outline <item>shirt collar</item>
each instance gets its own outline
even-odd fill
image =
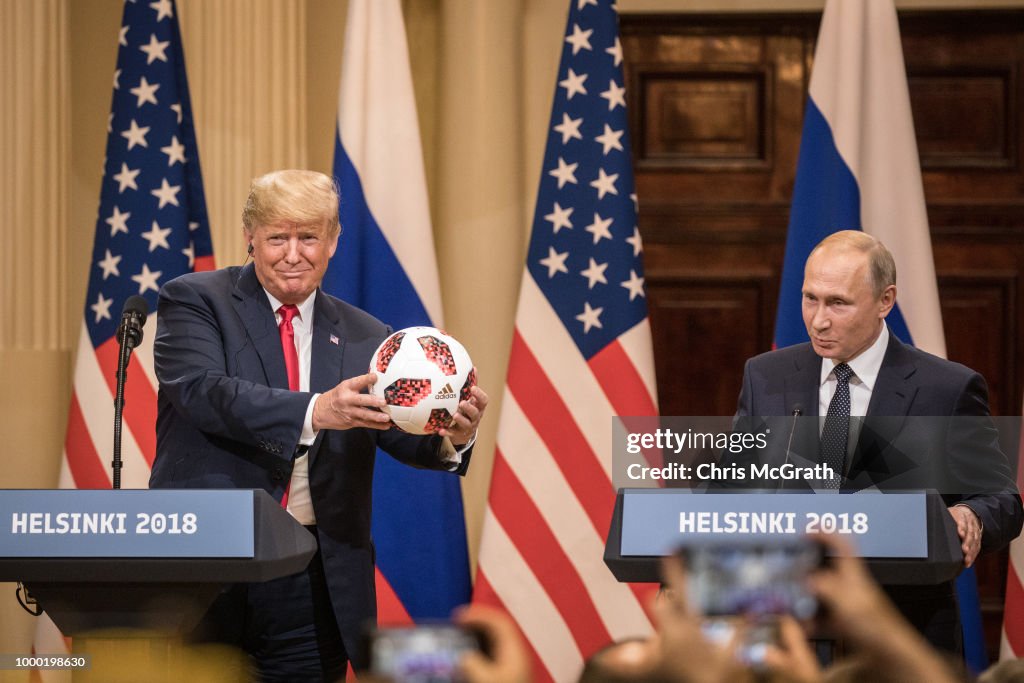
[[[886,323],[883,322],[882,330],[875,342],[859,355],[846,363],[852,369],[856,378],[871,392],[878,375],[889,343],[889,333]],[[832,359],[823,357],[821,367],[820,386],[825,384],[837,363]]]
[[[315,289],[304,301],[297,305],[300,320],[307,323],[311,320],[313,308],[317,291]],[[272,309],[277,316],[278,309],[284,304],[277,299],[268,291],[264,289]]]

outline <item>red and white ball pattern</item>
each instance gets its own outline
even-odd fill
[[[370,389],[371,393],[385,398],[385,408],[397,428],[413,434],[433,433],[450,424],[457,410],[459,402],[469,398],[471,388],[476,384],[476,375],[470,356],[461,343],[441,330],[426,326],[407,328],[396,332],[384,340],[372,356],[369,370],[377,374],[378,380]]]

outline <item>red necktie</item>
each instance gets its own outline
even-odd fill
[[[299,362],[295,342],[295,335],[292,323],[293,318],[298,315],[298,308],[291,304],[285,304],[278,309],[281,319],[279,326],[279,332],[285,363],[290,391],[299,391]],[[282,498],[281,504],[283,508],[287,508],[288,496],[290,486],[289,482]]]
[[[291,304],[284,304],[278,310],[281,316],[281,321],[279,325],[279,330],[288,380],[289,389],[293,391],[299,391],[299,362],[295,342],[295,336],[292,321],[294,317],[298,315],[298,310],[296,306]]]

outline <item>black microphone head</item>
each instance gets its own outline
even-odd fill
[[[133,295],[126,300],[122,310],[121,319],[117,334],[118,344],[127,345],[129,349],[133,349],[141,343],[143,336],[143,329],[148,313],[148,305],[144,297],[137,295]]]
[[[149,311],[146,299],[140,295],[131,295],[126,301],[122,310],[122,317],[128,314],[134,314],[138,316],[140,321],[140,325],[145,323]]]
[[[795,417],[803,416],[804,411],[802,403],[797,402],[793,404],[792,408],[791,415]]]

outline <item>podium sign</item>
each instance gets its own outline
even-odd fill
[[[851,540],[859,555],[865,558],[872,575],[884,585],[934,585],[954,579],[964,566],[956,525],[941,496],[932,490],[880,493],[785,493],[774,491],[701,492],[682,489],[619,489],[604,552],[604,562],[620,582],[651,582],[660,580],[659,559],[680,546],[707,543],[763,543],[808,532],[836,533]]]
[[[8,490],[0,498],[0,557],[12,558],[101,557],[137,558],[254,558],[254,504],[252,490]]]
[[[926,503],[925,493],[842,494],[767,493],[759,495],[696,493],[681,489],[624,489],[623,494],[621,556],[657,556],[669,554],[680,546],[712,541],[733,543],[760,542],[817,532],[836,533],[850,539],[864,558],[924,558],[928,557]]]
[[[99,629],[128,628],[184,634],[198,622],[225,583],[261,582],[302,571],[316,552],[318,542],[265,491],[261,490],[0,490],[0,581],[21,581],[65,634],[76,636]]]
[[[73,656],[89,654],[115,667],[126,648],[161,671],[177,656],[175,643],[197,625],[226,583],[261,582],[303,571],[317,550],[317,540],[264,490],[0,490],[0,581],[21,581],[63,633],[73,637]],[[102,673],[88,679],[101,680]]]

